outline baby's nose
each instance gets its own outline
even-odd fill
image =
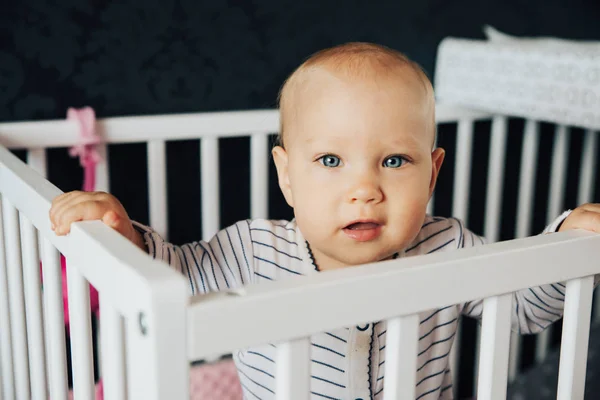
[[[350,192],[349,199],[352,203],[358,202],[371,203],[376,203],[380,202],[383,198],[383,194],[379,185],[373,180],[363,180],[354,186]]]

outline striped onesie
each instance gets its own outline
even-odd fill
[[[308,275],[318,273],[310,248],[294,221],[247,220],[239,222],[219,232],[208,242],[196,242],[179,246],[168,243],[148,227],[136,224],[142,231],[150,255],[166,262],[188,278],[193,295],[240,287],[247,284],[286,279],[299,275]],[[383,399],[385,372],[386,321],[382,321],[359,326],[346,327],[311,336],[311,391],[313,399]],[[461,314],[479,318],[482,313],[482,300],[427,311],[420,314],[416,399],[453,399],[449,354],[457,328],[458,319]],[[565,286],[557,283],[520,291],[514,294],[513,328],[523,333],[539,332],[562,316]],[[484,239],[467,230],[459,220],[427,216],[415,241],[404,250],[399,249],[398,258],[470,247],[483,244]],[[275,345],[267,344],[233,352],[245,399],[272,399],[275,393]],[[564,214],[545,230],[553,232],[566,215]]]

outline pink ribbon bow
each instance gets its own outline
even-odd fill
[[[100,137],[96,135],[95,128],[95,120],[96,122],[95,111],[90,107],[86,107],[79,109],[69,108],[67,112],[67,120],[73,120],[78,123],[80,136],[80,143],[70,148],[69,153],[71,157],[79,157],[81,166],[84,170],[84,176],[83,191],[93,191],[95,187],[95,169],[97,164],[100,160],[100,156],[95,148],[100,141]]]

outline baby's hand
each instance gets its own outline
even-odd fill
[[[58,235],[65,235],[69,233],[72,222],[91,220],[100,220],[110,227],[116,230],[139,247],[145,250],[144,242],[140,233],[134,229],[126,211],[120,202],[113,196],[107,193],[101,192],[89,192],[73,191],[61,195],[54,199],[50,211],[51,228]]]
[[[563,231],[571,229],[583,229],[595,232],[600,234],[600,204],[585,204],[573,210],[560,226],[559,231]]]

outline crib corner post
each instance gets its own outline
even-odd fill
[[[127,375],[129,399],[151,399],[155,400],[166,399],[189,399],[189,363],[187,355],[187,325],[186,321],[188,300],[188,290],[180,276],[173,276],[155,283],[152,288],[147,307],[128,319],[127,323],[128,329],[127,352],[128,364]]]

